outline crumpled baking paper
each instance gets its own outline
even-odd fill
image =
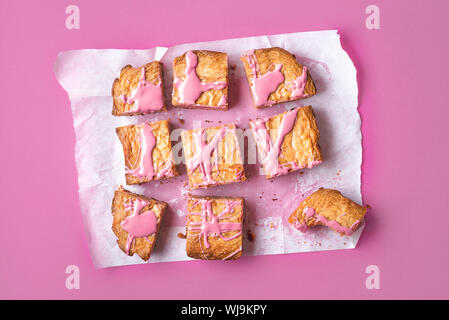
[[[57,80],[67,92],[70,99],[76,136],[75,157],[78,174],[80,205],[91,255],[96,267],[105,267],[145,263],[136,255],[129,257],[117,247],[116,238],[111,229],[112,223],[111,204],[114,192],[118,185],[123,185],[128,190],[167,202],[169,207],[163,222],[159,237],[149,262],[192,260],[185,254],[185,241],[177,233],[185,233],[185,197],[188,192],[198,195],[239,196],[245,198],[246,211],[244,233],[243,255],[260,255],[354,248],[361,234],[363,226],[350,236],[342,236],[325,227],[314,228],[305,233],[300,232],[287,223],[287,218],[305,197],[321,187],[338,189],[346,196],[361,204],[361,167],[362,155],[360,119],[357,109],[357,98],[358,92],[355,67],[346,52],[342,49],[339,36],[336,30],[325,31],[296,33],[177,45],[169,48],[158,47],[147,50],[80,50],[62,52],[58,55],[54,69]],[[174,179],[148,183],[138,186],[126,186],[125,179],[123,150],[114,130],[118,126],[162,119],[170,119],[173,131],[172,135],[174,154],[178,155],[181,149],[180,130],[201,126],[205,127],[234,122],[247,138],[243,151],[247,153],[245,169],[248,178],[246,182],[191,191],[186,186],[187,176],[183,163],[179,167],[182,175]],[[112,107],[111,87],[114,79],[119,76],[121,68],[128,64],[138,67],[152,60],[160,60],[164,65],[165,94],[169,103],[172,86],[172,62],[175,57],[193,49],[203,49],[227,52],[231,66],[229,94],[230,109],[226,111],[192,110],[169,107],[169,112],[135,117],[115,117],[111,115]],[[316,116],[321,135],[320,142],[325,162],[311,169],[306,169],[270,180],[260,174],[259,164],[255,164],[252,136],[247,131],[249,119],[274,115],[298,105],[312,105]],[[282,47],[295,55],[298,61],[308,67],[317,88],[317,94],[313,97],[260,110],[254,108],[239,57],[245,50],[275,46]]]

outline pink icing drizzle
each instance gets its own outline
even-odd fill
[[[223,107],[227,105],[227,96],[224,94],[223,93],[218,103],[219,108],[220,107]]]
[[[212,209],[211,200],[200,199],[192,206],[194,207],[199,204],[201,204],[201,213],[189,213],[192,215],[202,215],[202,222],[190,222],[190,227],[187,229],[194,230],[199,230],[199,233],[194,235],[204,239],[204,244],[206,248],[211,248],[208,239],[208,235],[216,235],[226,242],[236,238],[242,234],[242,224],[234,222],[220,222],[220,218],[227,213],[231,213],[234,208],[241,204],[239,201],[231,201],[233,200],[226,201],[226,206],[224,210],[217,215],[214,215]],[[222,234],[224,232],[228,232],[231,231],[240,231],[229,238],[225,238]]]
[[[274,69],[268,72],[261,76],[257,76],[259,72],[254,52],[254,50],[250,50],[244,53],[253,74],[251,81],[251,85],[250,87],[254,101],[256,106],[271,106],[273,103],[268,100],[269,97],[272,92],[276,91],[277,87],[283,82],[285,78],[281,71],[282,64],[274,64]]]
[[[307,67],[303,66],[303,70],[301,75],[299,77],[285,85],[286,88],[291,90],[291,100],[307,97],[308,95],[304,93],[305,86],[307,81]]]
[[[186,58],[186,62],[185,79],[175,78],[174,83],[178,91],[178,102],[185,105],[196,106],[195,102],[200,96],[204,92],[212,89],[215,90],[220,90],[224,89],[227,85],[227,83],[218,81],[216,82],[201,82],[196,72],[196,68],[198,64],[198,58],[196,54],[192,51],[187,51],[185,56]],[[222,101],[220,106],[224,105],[227,101]],[[222,99],[226,99],[226,95],[222,95]]]
[[[306,166],[300,166],[294,161],[280,165],[278,159],[285,136],[287,134],[292,130],[296,121],[296,118],[299,108],[296,108],[289,111],[283,116],[281,124],[278,130],[278,134],[275,143],[273,144],[269,133],[265,123],[269,120],[269,118],[263,119],[259,119],[249,122],[253,129],[255,138],[262,160],[266,174],[272,176],[276,176],[285,174],[289,171],[288,166],[292,170],[297,170],[305,168],[303,167],[311,168],[323,161],[317,160],[310,161]]]
[[[267,174],[273,176],[281,175],[289,172],[285,165],[279,165],[278,157],[281,151],[281,147],[285,137],[293,128],[296,120],[297,113],[300,108],[296,108],[284,114],[280,127],[278,130],[278,135],[273,145],[271,138],[266,126],[266,121],[269,119],[258,119],[251,122],[255,134],[255,138],[262,157],[262,161]]]
[[[149,242],[149,240],[145,237],[147,237],[157,232],[157,220],[156,216],[154,212],[150,210],[144,211],[146,212],[141,212],[142,209],[149,204],[147,201],[140,199],[129,199],[124,203],[125,211],[132,210],[132,215],[129,215],[125,220],[121,222],[121,226],[124,230],[128,232],[128,236],[126,246],[126,251],[127,255],[135,238],[145,238]]]
[[[342,233],[348,236],[352,235],[354,230],[360,222],[360,220],[356,220],[349,228],[343,226],[339,223],[337,221],[329,220],[325,217],[316,213],[315,209],[306,207],[303,211],[304,216],[304,220],[311,220],[313,219],[319,222],[337,232]],[[294,227],[302,232],[306,232],[308,228],[307,223],[302,223],[297,219],[294,224]],[[344,212],[341,216],[347,215]]]
[[[134,106],[129,110],[124,113],[142,112],[142,113],[158,111],[163,107],[164,103],[161,84],[161,80],[159,78],[159,84],[155,85],[145,79],[145,67],[142,67],[141,72],[141,76],[137,88],[134,89],[129,97],[123,96],[123,100],[125,103],[132,104],[134,103]]]
[[[242,249],[242,247],[240,247],[240,248],[236,250],[221,260],[226,260],[232,257],[236,254],[239,253]]]
[[[204,185],[216,184],[216,181],[211,177],[212,168],[211,157],[218,144],[226,134],[227,127],[223,126],[219,130],[211,140],[209,143],[206,143],[206,133],[205,129],[200,129],[202,130],[193,133],[193,137],[195,144],[196,152],[191,159],[187,160],[187,167],[190,172],[194,172],[196,168],[199,167],[203,177]]]
[[[171,169],[172,165],[170,159],[166,164],[157,174],[153,165],[153,159],[152,154],[153,150],[156,145],[156,139],[152,131],[151,127],[148,123],[144,123],[140,125],[139,124],[140,130],[139,138],[140,144],[139,154],[136,160],[139,165],[134,169],[130,169],[127,165],[125,169],[126,174],[129,174],[139,178],[144,177],[151,179],[154,177],[160,178],[165,176],[169,176],[173,175]]]

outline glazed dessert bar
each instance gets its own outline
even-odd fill
[[[137,125],[130,125],[116,128],[116,132],[120,140],[123,147],[125,162],[125,172],[126,182],[128,185],[139,184],[155,180],[173,177],[179,175],[172,157],[169,124],[167,120],[155,122],[147,122]]]
[[[299,230],[304,232],[310,227],[321,225],[326,226],[343,235],[349,236],[357,229],[366,213],[367,208],[361,206],[345,197],[337,190],[327,189],[322,189],[318,190],[301,202],[299,206],[288,219],[289,223]]]
[[[315,95],[316,89],[313,81],[306,67],[298,63],[293,55],[282,48],[274,47],[272,48],[258,49],[246,51],[241,57],[253,100],[256,107],[259,108],[270,106],[280,103],[297,100]]]
[[[120,77],[114,80],[112,89],[113,105],[113,109],[112,114],[116,116],[127,116],[152,113],[154,112],[167,111],[166,107],[164,103],[163,84],[163,64],[157,61],[153,61],[139,68],[133,68],[130,64],[123,67],[120,73]]]
[[[244,209],[244,198],[215,197],[190,197],[187,201],[187,211],[188,209],[186,232],[187,241],[186,246],[186,252],[189,257],[197,259],[214,260],[234,260],[239,258],[242,253],[242,229]]]
[[[271,178],[305,168],[310,168],[322,162],[322,156],[318,142],[319,138],[319,132],[311,105],[304,107],[298,107],[278,115],[269,118],[252,120],[249,124],[253,132],[257,146],[259,155],[259,159],[265,171],[266,178]]]
[[[244,181],[246,180],[244,169],[241,158],[239,146],[234,123],[220,126],[196,129],[187,131],[183,131],[181,135],[190,188],[193,189]]]
[[[146,261],[149,259],[155,243],[163,216],[167,205],[166,203],[140,195],[132,193],[120,187],[115,192],[112,204],[113,222],[112,229],[117,238],[117,242],[120,249],[129,256],[136,254]]]
[[[175,57],[173,65],[174,79],[173,88],[172,103],[174,107],[197,108],[202,108],[214,110],[226,110],[228,106],[228,58],[226,53],[200,50],[201,51],[188,51],[181,56]]]

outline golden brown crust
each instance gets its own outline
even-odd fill
[[[226,82],[226,87],[220,90],[213,90],[213,89],[203,92],[195,102],[196,106],[190,106],[179,103],[178,98],[178,91],[175,85],[173,86],[172,105],[176,107],[182,107],[226,110],[228,106],[227,102],[223,105],[220,106],[219,103],[223,96],[228,97],[228,88],[229,84],[228,77],[228,58],[227,53],[203,50],[192,50],[198,56],[198,64],[196,68],[196,72],[201,82]],[[182,56],[175,57],[173,64],[174,79],[178,78],[184,80],[186,76],[185,72],[186,66],[186,52]]]
[[[320,134],[311,105],[298,108],[295,124],[292,131],[285,135],[278,158],[279,164],[285,166],[289,172],[295,171],[318,163],[323,160],[319,143]],[[276,139],[283,117],[288,111],[269,118],[266,122],[267,129],[273,142]],[[266,178],[271,178],[274,176],[268,173],[267,172]],[[292,162],[296,163],[297,167],[290,165]]]
[[[112,89],[113,107],[112,114],[116,116],[135,115],[144,114],[141,112],[127,112],[135,105],[124,102],[123,96],[129,97],[134,89],[137,88],[141,74],[141,70],[143,66],[135,68],[130,65],[126,65],[121,70],[120,77],[115,79],[113,83]],[[157,60],[144,65],[145,69],[145,79],[155,85],[161,84],[161,89],[163,93],[163,64]],[[167,111],[165,104],[158,112]]]
[[[337,223],[345,228],[349,228],[354,231],[359,225],[363,218],[366,213],[367,208],[359,205],[351,200],[345,197],[337,190],[321,188],[301,202],[299,206],[291,215],[288,220],[289,223],[293,225],[297,224],[304,225],[311,227],[324,224],[317,219],[308,219],[303,211],[307,208],[313,208],[317,215],[323,216],[327,221],[336,221]]]
[[[130,248],[128,256],[132,256],[136,252],[145,262],[149,259],[156,240],[157,238],[160,227],[167,205],[165,202],[146,197],[142,195],[135,194],[126,190],[120,187],[115,191],[111,209],[113,216],[112,230],[117,237],[117,243],[120,249],[126,254],[126,247],[128,236],[128,232],[121,227],[121,223],[131,214],[131,211],[125,211],[125,202],[129,199],[140,199],[150,202],[147,206],[143,208],[143,211],[151,210],[155,213],[157,220],[157,232],[147,237],[148,241],[143,238],[135,238]]]
[[[226,238],[231,238],[236,236],[234,239],[224,240],[217,235],[213,234],[208,235],[207,240],[210,246],[208,249],[205,245],[204,236],[199,236],[199,231],[190,229],[192,222],[198,222],[202,221],[202,216],[194,213],[201,213],[201,204],[195,205],[197,201],[202,199],[211,201],[212,213],[216,216],[222,212],[226,207],[226,201],[234,201],[238,203],[231,212],[223,215],[218,222],[231,222],[243,224],[244,216],[244,199],[237,197],[203,197],[193,196],[187,199],[187,207],[188,213],[186,221],[186,235],[187,239],[186,248],[186,252],[189,257],[197,259],[212,260],[234,260],[239,258],[242,253],[242,241],[243,237],[241,231],[235,230],[224,232],[221,235]]]
[[[198,166],[192,173],[187,165],[187,168],[190,188],[192,189],[225,184],[244,181],[246,180],[243,163],[241,159],[240,151],[237,137],[235,133],[236,128],[234,124],[227,124],[227,125],[205,128],[206,136],[206,142],[209,143],[221,128],[225,127],[229,130],[218,144],[217,149],[212,153],[211,162],[213,164],[218,148],[218,166],[212,166],[212,170],[211,175],[216,184],[205,184],[202,173],[200,168]],[[183,131],[181,134],[183,146],[183,151],[186,163],[193,158],[197,151],[193,135],[194,132],[198,132],[202,129],[196,129]]]
[[[155,174],[163,170],[165,165],[169,162],[172,164],[168,174],[159,178],[155,175],[152,179],[148,177],[136,177],[130,174],[125,174],[126,182],[128,185],[145,183],[154,180],[164,179],[168,177],[176,176],[179,174],[175,164],[173,162],[171,151],[171,144],[169,123],[168,120],[164,120],[156,122],[147,122],[151,127],[156,140],[156,145],[153,150],[153,166],[155,170]],[[140,125],[130,125],[116,128],[116,132],[118,137],[122,143],[125,161],[125,166],[131,169],[135,169],[139,164],[139,155],[140,143],[139,139],[140,131]]]
[[[302,99],[292,97],[292,92],[286,86],[285,84],[293,81],[302,75],[303,70],[303,66],[296,61],[295,56],[286,50],[278,47],[272,47],[274,48],[255,49],[254,52],[256,59],[257,66],[261,76],[272,70],[274,64],[282,64],[281,72],[284,76],[284,82],[280,84],[274,92],[270,94],[269,99],[270,105],[256,106],[257,108],[261,108],[280,103]],[[307,98],[316,94],[316,88],[309,71],[307,74],[307,81],[304,90]],[[245,55],[242,55],[240,59],[242,61],[248,82],[250,84],[254,76],[254,75],[252,70]]]

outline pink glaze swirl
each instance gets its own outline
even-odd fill
[[[273,64],[274,69],[266,72],[263,76],[258,75],[259,72],[257,64],[254,50],[250,50],[244,53],[244,54],[250,67],[252,71],[252,77],[250,83],[250,88],[256,107],[267,106],[271,106],[273,103],[269,99],[270,94],[274,92],[281,83],[284,82],[284,76],[281,71],[282,64]]]
[[[307,97],[309,95],[304,93],[306,82],[307,84],[307,67],[303,66],[302,74],[294,80],[285,84],[285,88],[289,89],[291,91],[291,95],[290,100],[294,100]]]
[[[215,216],[212,210],[212,200],[202,199],[197,199],[192,208],[198,205],[201,205],[201,213],[190,213],[190,215],[201,215],[202,221],[198,222],[190,222],[190,224],[187,228],[188,230],[199,231],[191,236],[198,236],[199,240],[203,239],[204,244],[206,248],[211,248],[207,238],[211,235],[220,237],[223,241],[229,241],[240,236],[242,232],[242,222],[221,222],[220,220],[225,214],[232,213],[233,209],[241,204],[241,201],[227,200],[223,211],[216,215]],[[239,231],[234,235],[228,238],[227,238],[222,235],[223,232],[229,232],[231,231]],[[226,259],[237,253],[235,252],[225,258]]]
[[[202,175],[203,182],[192,187],[215,184],[217,183],[212,176],[212,170],[214,165],[218,165],[218,144],[228,132],[232,130],[225,126],[221,126],[209,143],[206,142],[206,129],[201,129],[193,132],[193,136],[196,152],[191,159],[187,159],[186,165],[189,172],[193,173],[198,167]],[[226,160],[226,153],[235,151],[235,145],[232,150],[228,150],[227,143],[225,146],[225,153],[224,157]],[[210,162],[214,151],[216,151],[214,163]],[[238,181],[243,176],[243,172],[240,172],[237,176]]]
[[[145,67],[142,67],[141,72],[141,76],[137,88],[134,89],[129,97],[123,96],[123,101],[128,104],[133,104],[130,110],[124,112],[125,114],[138,112],[141,113],[148,113],[158,111],[162,109],[164,105],[164,101],[161,84],[163,82],[159,78],[159,84],[155,85],[145,79]]]
[[[288,173],[290,167],[290,170],[297,170],[302,169],[305,167],[311,168],[317,164],[321,163],[321,161],[317,160],[310,161],[306,166],[300,166],[294,161],[283,164],[279,164],[279,160],[278,158],[281,153],[281,148],[286,135],[293,130],[299,108],[294,108],[283,115],[282,119],[275,142],[273,143],[266,125],[269,118],[263,119],[257,119],[250,122],[252,128],[259,152],[266,174],[271,177],[282,175]]]
[[[284,114],[281,124],[279,128],[277,137],[273,145],[270,135],[266,126],[267,119],[258,119],[251,122],[251,124],[259,150],[259,154],[261,155],[263,164],[267,175],[274,176],[285,174],[288,172],[288,168],[284,165],[280,165],[278,159],[285,136],[293,129],[299,107]]]
[[[242,251],[242,247],[241,245],[238,249],[233,252],[232,251],[229,255],[222,259],[223,260],[227,260],[234,256],[235,255]]]
[[[303,222],[300,222],[297,218],[293,225],[294,227],[302,232],[306,232],[308,228],[308,223],[313,222],[319,222],[323,225],[328,227],[336,232],[344,234],[348,236],[352,235],[354,231],[360,223],[360,220],[356,220],[349,228],[342,225],[338,222],[333,220],[329,220],[325,217],[317,213],[314,208],[305,207],[303,211]],[[343,213],[340,217],[345,216],[347,213]]]
[[[172,170],[172,166],[171,159],[164,164],[157,173],[153,164],[153,158],[152,154],[157,142],[151,127],[148,123],[144,123],[139,125],[140,129],[139,139],[140,145],[138,156],[134,165],[135,169],[130,169],[127,165],[125,169],[126,174],[139,178],[145,177],[151,179],[155,177],[159,178],[164,177],[168,177],[173,175]]]
[[[226,81],[208,82],[201,82],[196,72],[196,68],[198,64],[198,56],[192,51],[187,51],[185,55],[186,61],[185,77],[184,81],[179,78],[175,77],[174,84],[178,91],[178,102],[183,105],[190,106],[196,106],[196,101],[200,96],[204,92],[212,89],[215,90],[220,90],[224,89],[227,85]],[[227,96],[223,95],[218,106],[222,106],[226,104],[226,97]]]
[[[124,205],[125,207],[125,211],[132,211],[132,214],[127,217],[126,219],[121,222],[121,226],[124,230],[128,232],[128,236],[126,246],[126,251],[127,255],[135,238],[145,238],[149,242],[147,237],[151,235],[156,233],[157,229],[157,219],[155,214],[152,210],[148,210],[141,212],[143,208],[149,204],[149,202],[145,200],[139,199],[127,199]]]

